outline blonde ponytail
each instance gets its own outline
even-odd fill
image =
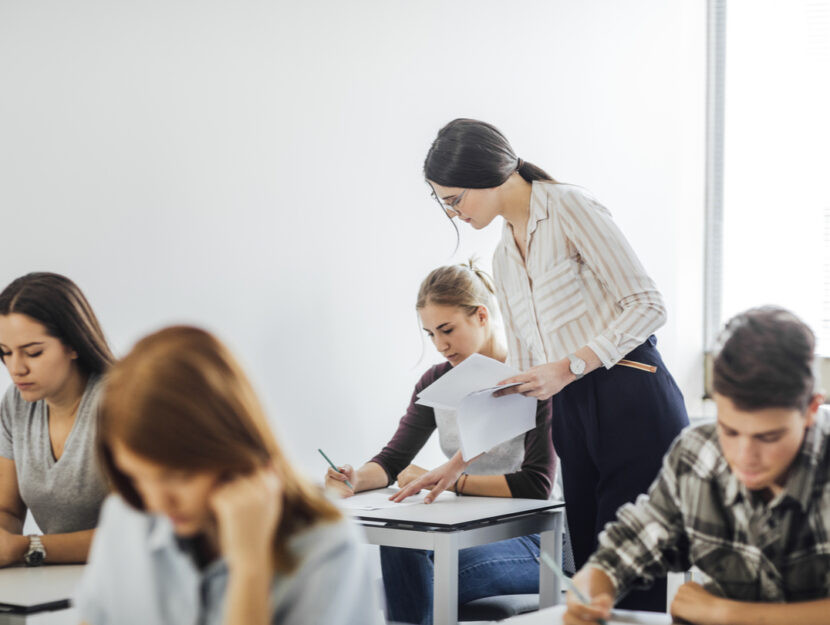
[[[445,306],[454,306],[464,309],[468,314],[472,314],[481,306],[485,306],[492,314],[496,313],[495,289],[491,277],[476,265],[476,260],[473,256],[465,263],[440,267],[432,271],[424,280],[420,286],[416,303],[416,309],[421,309],[430,304]]]

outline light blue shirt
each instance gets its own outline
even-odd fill
[[[226,563],[220,558],[200,571],[190,556],[179,547],[171,524],[167,518],[147,514],[133,509],[116,494],[105,500],[99,527],[93,542],[89,561],[79,586],[75,603],[82,620],[92,625],[218,625],[223,623],[228,574]],[[357,526],[345,519],[317,525],[293,537],[288,545],[298,558],[298,565],[292,574],[275,574],[271,586],[272,624],[305,625],[316,623],[331,625],[382,625],[383,620],[366,553],[361,549]]]

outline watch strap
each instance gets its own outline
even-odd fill
[[[46,556],[46,551],[40,535],[28,535],[29,542],[29,546],[24,558],[25,564],[28,566],[38,566],[44,563]]]

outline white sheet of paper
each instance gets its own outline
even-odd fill
[[[389,508],[419,504],[423,504],[425,493],[424,491],[415,494],[408,497],[399,503],[388,500],[392,493],[387,489],[383,489],[378,491],[365,491],[348,498],[342,499],[337,502],[341,508],[352,511],[369,511]],[[449,497],[454,497],[453,493],[445,491],[436,498],[436,501]]]
[[[665,613],[628,611],[624,610],[613,610],[608,625],[671,625],[672,621],[671,616]],[[547,608],[513,617],[506,622],[516,625],[561,625],[562,617],[567,608],[566,605],[561,604],[550,608]]]
[[[498,361],[479,354],[473,354],[460,363],[419,393],[416,403],[431,407],[452,410],[456,410],[467,395],[480,390],[494,387],[501,381],[520,372]]]
[[[494,389],[488,388],[468,395],[463,400],[457,411],[457,420],[461,451],[465,461],[535,427],[537,399],[516,393],[496,398],[492,396]]]

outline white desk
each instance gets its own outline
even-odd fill
[[[620,610],[614,610],[612,614],[612,619],[607,621],[607,625],[671,625],[672,619],[669,614],[661,613]],[[499,622],[507,625],[562,625],[562,617],[566,609],[564,605],[554,607],[509,618]]]
[[[564,501],[484,497],[452,496],[427,505],[421,504],[367,511],[346,511],[362,525],[368,542],[384,546],[430,550],[434,551],[434,625],[453,625],[457,623],[458,607],[458,550],[535,533],[540,533],[541,549],[561,565]],[[554,606],[560,595],[559,581],[545,565],[540,566],[540,607]],[[357,502],[361,495],[357,494],[353,499]],[[395,489],[386,489],[391,495]]]
[[[0,569],[0,625],[77,625],[79,618],[76,611],[69,606],[69,600],[73,595],[84,568],[84,565],[47,565],[40,567],[15,567]]]

